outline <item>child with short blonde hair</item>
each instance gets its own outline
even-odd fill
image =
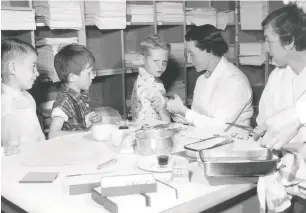
[[[134,84],[132,95],[132,114],[133,120],[141,120],[152,119],[161,120],[169,122],[170,120],[169,112],[166,109],[166,97],[165,99],[166,92],[163,84],[159,78],[166,70],[170,52],[171,50],[170,44],[169,44],[160,36],[155,34],[149,36],[140,44],[141,58],[143,66],[139,68],[139,74]]]
[[[37,63],[37,51],[29,44],[18,39],[6,39],[1,42],[1,75],[2,79],[1,88],[1,131],[2,129],[1,138],[1,144],[4,148],[4,155],[11,155],[19,152],[18,146],[26,145],[40,141],[45,140],[45,138],[36,114],[36,103],[32,96],[26,91],[32,88],[35,80],[39,74],[36,67]]]
[[[92,71],[95,63],[95,59],[93,55],[85,46],[77,44],[69,44],[71,45],[64,46],[56,55],[54,59],[54,67],[60,79],[65,85],[65,89],[63,92],[59,93],[54,103],[51,115],[52,121],[50,126],[49,137],[50,138],[75,132],[88,131],[92,124],[101,121],[101,117],[95,113],[90,105],[88,95],[83,92],[88,90],[92,82],[92,79],[95,77]]]

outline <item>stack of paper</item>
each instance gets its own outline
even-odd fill
[[[35,18],[35,14],[33,10],[25,11],[27,10],[22,11],[12,10],[1,10],[1,30],[34,30],[36,29]]]
[[[77,37],[73,37],[69,38],[38,38],[36,41],[37,50],[38,54],[38,61],[37,68],[41,74],[42,73],[47,74],[47,75],[53,82],[57,82],[60,81],[54,67],[54,57],[61,47],[65,45],[78,42]]]
[[[130,51],[125,54],[125,66],[128,67],[139,67],[141,65],[140,54],[134,51]]]
[[[174,59],[180,64],[185,64],[186,62],[184,54],[184,43],[170,43],[171,47],[171,52],[170,57]]]
[[[131,17],[130,21],[133,22],[154,22],[154,9],[153,5],[142,5],[132,4],[128,4],[127,7],[127,15]]]
[[[195,8],[197,9],[191,8],[187,8],[186,11],[186,19],[187,25],[193,24],[197,26],[208,24],[215,26],[217,25],[217,12],[215,8]]]
[[[117,1],[109,0],[105,0],[103,1],[85,1],[85,17],[86,23],[92,23],[98,27],[100,29],[125,29],[126,27],[126,0],[115,0]]]
[[[241,29],[244,30],[262,30],[261,23],[268,13],[268,2],[267,0],[263,0],[261,1],[241,1],[240,4],[240,11]]]
[[[177,80],[177,82],[176,80],[168,91],[167,90],[167,95],[172,95],[176,94],[184,101],[186,99],[185,90],[185,86],[187,85],[185,85],[183,80]]]
[[[81,10],[80,4],[79,1],[60,1],[47,0],[43,1],[33,1],[33,5],[35,10],[36,16],[41,16],[43,19],[44,23],[48,25],[51,29],[79,29],[82,27]]]
[[[217,26],[215,26],[219,29],[223,30],[225,29],[227,25],[234,25],[235,23],[235,15],[234,11],[219,11],[221,12],[217,12]]]
[[[156,3],[157,21],[160,22],[183,22],[184,20],[183,2],[158,2]]]
[[[240,63],[240,64],[247,65],[252,65],[259,66],[263,64],[265,60],[264,42],[256,42],[250,43],[252,42],[249,43],[240,43],[239,49],[240,55],[239,59]]]

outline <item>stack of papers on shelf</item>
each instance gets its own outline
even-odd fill
[[[132,4],[128,4],[127,7],[127,15],[131,17],[130,20],[132,22],[154,22],[154,9],[153,5],[142,5]]]
[[[35,12],[32,10],[24,10],[20,11],[14,10],[1,10],[1,30],[34,30],[36,29],[35,16]]]
[[[140,54],[138,52],[132,51],[130,51],[125,54],[125,66],[128,67],[138,67],[141,65]]]
[[[86,23],[91,23],[95,25],[100,29],[125,29],[126,27],[126,0],[115,0],[117,1],[110,0],[106,0],[104,1],[85,1],[85,17]]]
[[[37,50],[38,54],[38,61],[37,68],[40,73],[42,73],[47,74],[47,75],[53,82],[57,82],[60,81],[54,67],[54,57],[62,46],[73,43],[77,43],[78,42],[77,37],[72,37],[70,38],[38,38],[36,41]]]
[[[235,58],[235,45],[228,45],[228,49],[229,47],[227,54],[226,52],[225,57],[229,60],[234,60]]]
[[[184,54],[184,43],[170,43],[171,47],[171,52],[170,57],[177,61],[180,64],[185,64],[186,62]]]
[[[235,23],[235,15],[234,11],[219,11],[221,12],[217,12],[217,26],[215,26],[219,29],[223,30],[225,29],[227,25],[234,25]]]
[[[156,3],[157,21],[160,22],[184,22],[184,15],[183,6],[183,2],[158,2]]]
[[[81,9],[79,1],[60,1],[47,0],[43,1],[33,1],[33,5],[35,10],[36,16],[41,16],[43,20],[44,23],[50,27],[50,29],[81,29],[82,25],[81,13]]]
[[[240,4],[240,11],[241,29],[244,30],[262,30],[261,23],[268,13],[268,2],[267,0],[263,0],[261,1],[241,1]]]
[[[185,90],[185,86],[186,86],[183,80],[178,80],[174,82],[172,86],[171,86],[167,92],[167,95],[172,95],[176,94],[184,101],[186,99]]]
[[[240,43],[239,50],[240,54],[239,58],[240,64],[247,65],[253,65],[258,66],[263,64],[265,60],[265,58],[264,43],[262,42],[255,42],[251,43]]]
[[[217,25],[217,12],[215,8],[187,8],[186,11],[186,24],[188,25],[193,24],[197,26],[208,24],[215,26]]]

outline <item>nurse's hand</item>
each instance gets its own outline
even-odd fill
[[[180,97],[176,94],[174,95],[174,99],[171,99],[167,101],[167,109],[170,113],[175,114],[179,114],[183,116],[184,118],[185,116],[185,115],[188,109],[184,104]]]
[[[269,149],[274,149],[278,150],[282,148],[283,145],[291,141],[297,134],[300,128],[303,126],[298,118],[294,107],[290,107],[270,117],[263,123],[256,128],[255,128],[253,137],[256,142],[263,134],[263,136],[260,141],[261,145]]]

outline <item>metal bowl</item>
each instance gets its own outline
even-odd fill
[[[138,152],[142,155],[164,154],[167,154],[171,152],[173,148],[173,142],[172,138],[174,134],[174,132],[169,130],[145,130],[147,131],[143,131],[136,133],[136,144]]]

